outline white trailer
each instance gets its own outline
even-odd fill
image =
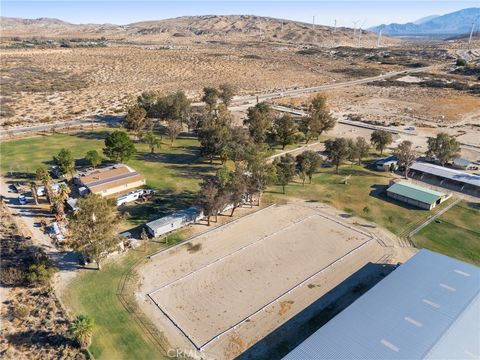
[[[170,232],[181,228],[189,224],[195,223],[203,218],[203,212],[199,209],[195,207],[190,207],[190,208],[179,211],[167,216],[153,221],[146,224],[146,228],[148,233],[153,237],[157,237],[161,236]]]
[[[64,185],[66,186],[68,185],[64,182],[59,182],[51,185],[51,187],[52,191],[56,193],[59,190],[60,186]],[[46,195],[45,188],[44,186],[40,186],[38,187],[37,188],[37,196],[44,196]]]
[[[141,199],[143,199],[144,196],[149,195],[153,195],[154,191],[155,190],[145,189],[140,189],[138,190],[132,191],[128,193],[121,196],[117,197],[117,206],[120,206],[129,202],[132,202]]]

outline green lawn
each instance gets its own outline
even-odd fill
[[[392,178],[389,173],[373,171],[357,165],[340,167],[340,173],[336,175],[333,168],[321,169],[320,173],[315,175],[311,184],[302,185],[299,181],[289,184],[286,188],[286,196],[281,193],[282,189],[278,186],[271,187],[265,195],[266,201],[280,201],[290,197],[327,203],[346,212],[376,223],[386,228],[396,234],[400,234],[408,227],[422,219],[426,219],[431,213],[428,211],[412,207],[400,202],[387,198],[384,192]],[[347,185],[342,182],[348,176]]]
[[[156,243],[151,243],[147,251],[135,250],[130,251],[125,255],[106,264],[101,271],[94,270],[82,271],[68,286],[63,299],[69,309],[74,315],[81,314],[87,314],[95,320],[95,326],[92,343],[90,350],[96,359],[113,359],[117,360],[128,359],[161,359],[165,358],[151,340],[146,337],[145,333],[135,321],[133,316],[125,310],[117,295],[117,288],[123,274],[133,266],[138,260],[164,245]]]
[[[427,226],[414,236],[414,242],[416,246],[445,254],[471,263],[480,266],[480,210],[467,203],[463,202],[450,209],[437,220]]]
[[[207,174],[212,173],[218,168],[218,164],[211,165],[199,157],[200,149],[196,138],[181,135],[172,146],[165,140],[160,149],[151,155],[147,145],[140,143],[136,143],[137,153],[127,164],[146,177],[148,186],[158,190],[158,201],[145,204],[131,204],[121,209],[129,212],[129,223],[135,225],[161,216],[184,207],[192,202],[202,177]],[[57,154],[61,148],[70,149],[78,164],[82,164],[84,156],[88,150],[96,149],[101,153],[104,143],[104,138],[113,130],[107,129],[83,132],[71,134],[59,134],[1,142],[0,151],[2,156],[0,169],[2,174],[8,176],[13,172],[12,177],[33,177],[37,167],[51,165],[53,155]]]

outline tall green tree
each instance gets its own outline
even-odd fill
[[[95,168],[99,166],[103,161],[103,157],[99,154],[97,150],[90,150],[86,153],[85,158],[85,160],[89,162],[92,167]]]
[[[338,170],[340,165],[349,157],[350,153],[349,145],[347,139],[343,138],[337,138],[333,139],[328,139],[325,143],[325,149],[327,153],[327,157],[330,162],[334,165],[336,169],[336,173],[338,174]]]
[[[226,84],[221,84],[219,87],[219,92],[218,96],[225,106],[229,106],[235,94],[235,88],[230,84],[224,83]]]
[[[393,142],[392,134],[391,133],[384,130],[375,130],[371,135],[371,142],[374,146],[377,151],[380,151],[380,154],[383,155],[383,153],[387,146]]]
[[[296,170],[297,174],[301,179],[304,186],[307,177],[309,179],[309,183],[311,183],[313,175],[319,170],[322,161],[320,156],[316,152],[309,150],[307,150],[296,156]]]
[[[77,315],[70,325],[70,331],[71,335],[75,341],[77,341],[81,348],[85,350],[90,346],[92,338],[94,327],[94,320],[87,315]]]
[[[327,98],[321,95],[317,95],[312,101],[309,107],[308,115],[304,117],[300,120],[299,129],[304,135],[306,143],[308,143],[314,137],[318,138],[322,133],[327,131],[333,129],[336,123],[336,120],[330,112],[327,105]]]
[[[362,137],[357,137],[355,141],[350,142],[349,144],[351,155],[352,160],[353,160],[357,161],[358,165],[361,165],[361,160],[368,156],[370,150],[370,146],[368,142]]]
[[[206,114],[202,127],[199,131],[199,140],[202,146],[202,155],[207,157],[211,164],[216,156],[221,156],[222,162],[223,164],[225,159],[224,155],[228,153],[227,149],[231,139],[232,131],[231,125],[233,118],[231,114],[225,106],[219,106],[218,111],[215,113]]]
[[[234,171],[230,172],[230,176],[226,185],[226,189],[228,201],[232,206],[232,210],[230,216],[233,216],[235,210],[243,203],[245,196],[247,192],[247,184],[245,172],[243,168],[238,168]]]
[[[54,162],[58,167],[62,173],[63,174],[69,174],[73,179],[73,175],[75,168],[75,160],[70,150],[63,148],[62,148],[57,155],[54,156],[53,159]]]
[[[137,104],[141,107],[146,111],[147,117],[152,118],[157,118],[159,117],[156,111],[155,107],[159,98],[160,98],[160,94],[158,92],[154,91],[146,91],[137,97]]]
[[[244,121],[244,125],[248,128],[250,134],[253,140],[256,144],[260,144],[265,142],[267,138],[267,132],[271,129],[272,125],[273,119],[270,107],[265,103],[257,103],[254,107],[250,107],[247,111],[247,117]]]
[[[268,185],[273,184],[276,180],[276,169],[274,165],[268,161],[268,157],[267,152],[264,148],[264,146],[255,146],[250,147],[246,158],[246,172],[248,175],[246,178],[247,193],[249,194],[249,201],[252,205],[254,196],[257,195],[257,205],[260,206],[261,198],[263,193]]]
[[[182,125],[186,122],[191,111],[191,102],[183,91],[178,91],[172,94],[158,98],[155,107],[155,112],[158,118],[166,121],[170,120],[174,120],[178,121]]]
[[[413,147],[412,142],[405,140],[398,145],[393,154],[398,158],[398,165],[405,167],[405,178],[408,178],[408,172],[410,167],[415,161],[417,157],[417,154]]]
[[[114,201],[102,197],[96,194],[90,194],[85,197],[79,198],[77,202],[77,211],[73,213],[69,220],[69,228],[71,233],[70,242],[71,247],[75,250],[85,254],[96,262],[99,271],[101,268],[101,261],[110,253],[117,249],[120,241],[118,234],[118,227],[123,218],[117,211]]]
[[[285,114],[277,118],[273,122],[272,133],[274,141],[281,145],[282,149],[285,149],[286,146],[295,142],[297,138],[297,127],[292,117],[288,114]]]
[[[136,134],[137,134],[144,129],[147,123],[147,111],[142,107],[137,104],[134,104],[128,108],[124,123],[125,128],[131,130]]]
[[[150,131],[144,131],[140,134],[140,138],[142,142],[146,144],[150,149],[151,154],[155,153],[155,149],[160,148],[161,144],[161,140],[153,131],[149,130]]]
[[[105,140],[105,147],[103,148],[103,152],[107,157],[113,161],[118,162],[125,162],[135,155],[136,151],[134,144],[126,132],[118,130],[111,133]]]
[[[180,121],[171,119],[170,118],[167,122],[166,130],[168,138],[170,139],[170,144],[172,147],[174,141],[178,136],[181,132],[182,128]]]
[[[446,133],[440,133],[433,137],[428,138],[427,143],[428,147],[427,154],[429,156],[434,156],[440,163],[443,167],[448,162],[455,158],[460,156],[460,145],[455,137],[451,136]]]
[[[205,102],[206,106],[209,111],[213,111],[213,108],[214,110],[218,101],[219,95],[219,94],[218,90],[212,87],[205,87],[203,90],[203,95],[201,99],[201,101]]]
[[[284,195],[286,193],[285,188],[288,183],[292,181],[295,175],[295,158],[289,154],[285,155],[275,159],[273,163],[276,169],[276,175],[277,183],[282,186],[283,191]]]
[[[223,209],[227,202],[227,196],[220,180],[217,176],[207,176],[202,182],[200,186],[200,190],[197,196],[196,203],[202,210],[204,214],[207,218],[207,225],[210,226],[210,222],[211,216],[215,216]]]

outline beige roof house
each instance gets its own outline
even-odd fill
[[[131,189],[145,185],[146,182],[144,177],[126,165],[115,165],[108,168],[95,170],[85,175],[80,176],[79,180],[82,185],[89,189],[90,193],[98,194],[102,196],[106,196],[130,190]]]

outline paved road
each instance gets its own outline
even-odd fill
[[[436,65],[426,67],[403,70],[404,71],[391,72],[377,76],[350,81],[326,84],[312,87],[287,90],[251,96],[238,96],[233,99],[232,108],[241,109],[254,105],[254,103],[277,98],[297,96],[313,93],[324,90],[348,87],[385,79],[390,78],[397,75],[404,74],[421,72],[444,66],[445,65]],[[114,125],[121,121],[122,116],[106,116],[104,117],[75,119],[67,122],[36,125],[25,127],[13,127],[0,130],[0,138],[22,135],[26,135],[52,131],[52,129],[59,129],[71,127],[77,127],[83,125]],[[204,103],[194,103],[193,106],[200,106]]]
[[[23,135],[31,135],[44,132],[51,132],[55,129],[59,130],[71,127],[71,128],[83,126],[90,126],[88,125],[97,126],[101,125],[108,126],[113,126],[117,124],[122,120],[122,116],[107,116],[103,117],[91,118],[86,118],[76,119],[64,122],[50,123],[30,126],[24,127],[18,127],[2,128],[0,131],[0,138],[10,137],[14,136]]]

